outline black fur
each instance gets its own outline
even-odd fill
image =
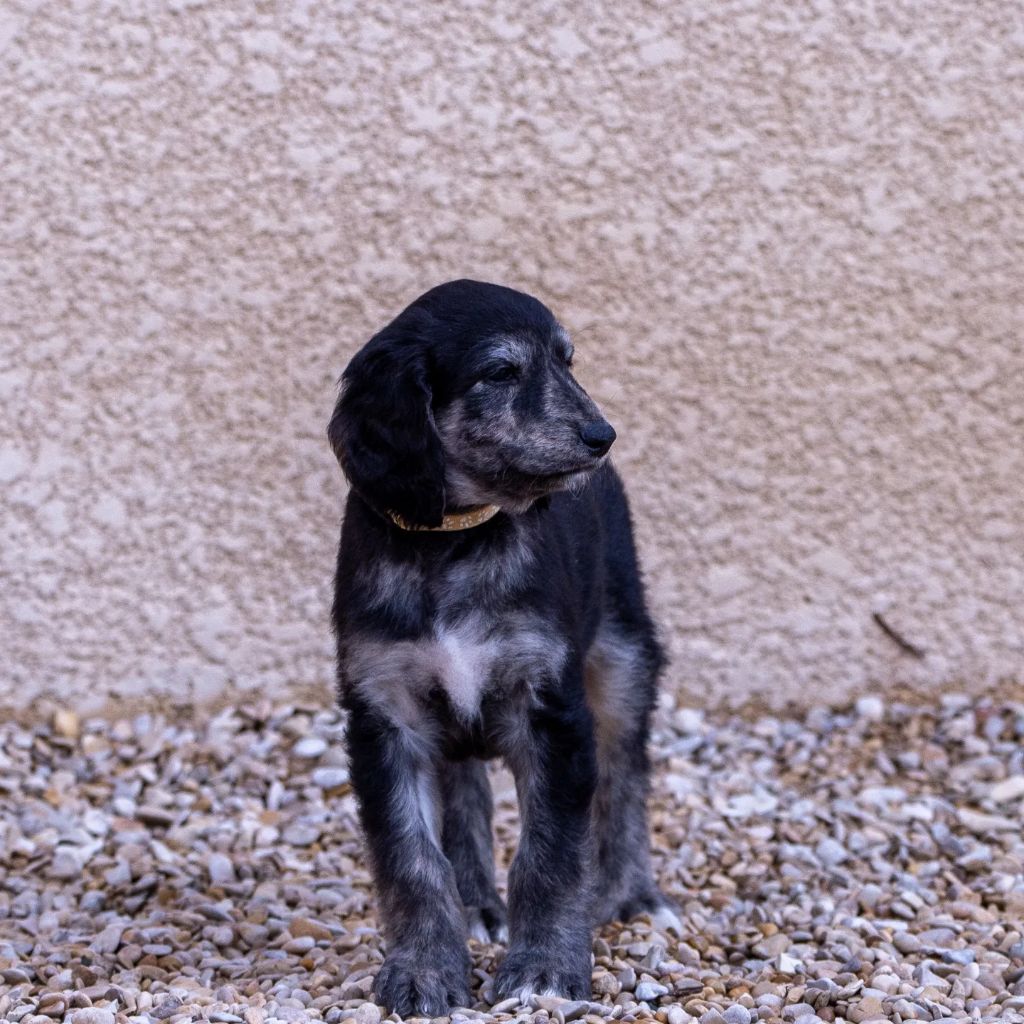
[[[651,878],[644,804],[648,771],[645,749],[662,655],[645,602],[625,494],[605,455],[614,433],[571,374],[571,343],[548,309],[534,298],[494,285],[459,280],[428,291],[371,340],[349,365],[328,433],[351,484],[337,562],[334,609],[341,700],[349,713],[348,742],[353,778],[375,873],[389,952],[374,989],[383,1005],[402,1014],[439,1015],[468,1001],[466,937],[503,939],[507,914],[494,885],[490,793],[482,760],[501,755],[516,776],[522,822],[521,842],[509,875],[509,950],[495,980],[497,995],[547,991],[580,999],[590,993],[590,931],[595,920],[670,908]],[[503,510],[483,525],[454,532],[413,532],[395,525],[390,512],[421,526],[437,527],[445,514],[488,502]]]

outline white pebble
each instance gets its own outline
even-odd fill
[[[332,789],[337,788],[347,783],[349,779],[349,774],[347,769],[341,768],[323,767],[314,770],[311,774],[312,783],[324,789]]]
[[[871,695],[861,697],[856,701],[855,710],[859,717],[872,721],[879,722],[883,720],[885,712],[885,706],[883,701],[880,697]]]
[[[1011,802],[1024,796],[1024,775],[1010,775],[1009,777],[993,785],[989,795],[992,800],[997,803]]]
[[[207,864],[207,868],[211,883],[217,885],[232,884],[237,880],[232,860],[222,853],[215,852],[210,855]]]
[[[327,743],[319,736],[312,735],[304,737],[296,742],[292,749],[292,754],[298,758],[312,759],[317,758],[324,754],[327,749]]]

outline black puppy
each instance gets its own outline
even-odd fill
[[[467,934],[495,941],[506,937],[506,911],[495,887],[491,824],[492,800],[483,760],[501,755],[515,775],[522,823],[520,844],[509,874],[507,930],[510,945],[495,981],[499,997],[540,993],[583,999],[590,994],[592,924],[648,911],[679,923],[651,876],[645,806],[649,769],[645,745],[663,656],[645,605],[625,493],[606,456],[616,434],[573,376],[570,338],[542,302],[504,287],[461,279],[435,288],[418,298],[351,359],[327,433],[351,485],[338,552],[334,613],[341,701],[347,710],[351,774],[373,863],[388,951],[374,988],[379,1002],[403,1015],[437,1016],[469,1003]]]

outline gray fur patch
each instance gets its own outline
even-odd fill
[[[434,687],[441,686],[457,714],[468,722],[478,716],[482,695],[492,689],[516,686],[529,687],[558,675],[567,652],[566,643],[535,619],[523,615],[501,625],[475,613],[451,623],[439,622],[428,637],[410,641],[383,641],[376,638],[351,638],[345,646],[345,677],[388,718],[412,729],[421,726],[421,702]]]
[[[521,527],[516,523],[515,532],[501,551],[488,550],[474,553],[447,568],[432,588],[440,608],[453,607],[465,601],[476,603],[491,601],[504,595],[521,583],[536,554],[523,539]]]
[[[427,597],[432,599],[442,619],[457,620],[465,615],[466,609],[492,605],[513,591],[523,581],[535,555],[516,524],[503,547],[474,552],[452,564],[427,581],[420,565],[414,562],[379,559],[363,567],[357,576],[361,594],[368,607],[394,613],[399,620],[414,616]]]
[[[394,562],[380,559],[363,567],[359,577],[368,606],[379,609],[391,608],[404,609],[412,606],[420,600],[424,587],[423,573],[417,565],[406,562]]]
[[[616,743],[624,732],[632,729],[638,717],[645,713],[644,705],[648,698],[639,681],[651,671],[643,651],[636,641],[621,632],[606,621],[587,654],[584,679],[588,705],[595,718],[599,755],[603,746]]]

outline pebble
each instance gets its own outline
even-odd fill
[[[637,983],[637,973],[635,968],[631,966],[627,966],[618,972],[616,978],[621,988],[631,991],[634,990]]]
[[[989,798],[996,803],[1004,803],[1017,800],[1024,796],[1024,774],[1015,774],[993,785],[989,793]]]
[[[751,1014],[750,1010],[739,1004],[733,1004],[725,1009],[721,1015],[726,1024],[750,1024],[751,1018]]]
[[[814,1007],[806,1002],[799,1002],[786,1005],[783,1009],[783,1018],[786,1020],[798,1020],[806,1022],[810,1018],[815,1016]]]
[[[101,955],[113,954],[119,948],[124,930],[124,926],[115,922],[104,927],[93,939],[90,945],[95,952]]]
[[[653,1001],[664,995],[668,994],[669,990],[666,986],[658,983],[645,981],[636,985],[635,990],[635,995],[638,1000],[649,1002]]]
[[[167,827],[174,823],[175,813],[164,806],[146,804],[136,807],[135,816],[143,823],[150,826]]]
[[[323,755],[327,750],[328,746],[325,740],[318,736],[307,736],[298,740],[292,748],[292,754],[298,758],[309,759],[316,759]]]
[[[983,836],[998,832],[1015,830],[1019,828],[1019,822],[1004,816],[980,812],[967,808],[959,808],[958,815],[961,823],[972,832]]]
[[[282,831],[282,837],[286,842],[294,846],[308,846],[317,841],[322,833],[322,828],[317,825],[306,822],[295,822]]]
[[[315,941],[328,941],[333,937],[330,929],[320,922],[306,917],[295,917],[289,922],[288,930],[294,938],[310,937]]]
[[[819,841],[815,848],[815,852],[820,862],[825,865],[831,867],[842,863],[849,857],[846,849],[838,842],[830,837],[826,837]]]
[[[942,951],[942,962],[963,965],[974,963],[976,956],[974,949],[966,949]]]
[[[674,715],[674,725],[683,736],[703,734],[704,729],[704,713],[701,709],[685,708],[679,708]]]
[[[221,853],[214,853],[209,856],[207,863],[207,868],[211,883],[218,886],[235,883],[236,877],[233,862],[229,857]]]
[[[113,1010],[95,1007],[73,1010],[68,1017],[69,1024],[115,1024],[115,1014]]]
[[[885,973],[875,975],[872,980],[872,987],[876,990],[886,995],[892,995],[899,991],[901,982],[899,978],[892,974]]]
[[[785,974],[794,974],[803,969],[803,965],[800,960],[783,952],[775,960],[775,966],[778,971]]]
[[[82,865],[76,852],[68,850],[58,850],[54,855],[50,868],[50,873],[54,878],[62,880],[70,880],[75,878],[81,873]]]
[[[908,932],[898,932],[893,940],[893,944],[900,953],[907,954],[915,953],[921,950],[922,943],[919,937],[912,933]]]
[[[880,901],[883,895],[883,890],[878,884],[868,882],[861,887],[857,897],[858,902],[861,908],[868,910],[874,909]]]
[[[880,722],[884,717],[885,709],[885,705],[883,701],[879,696],[868,695],[859,698],[855,704],[855,711],[858,717],[865,719],[872,722]]]
[[[332,767],[322,767],[314,770],[311,774],[312,783],[324,789],[333,789],[342,787],[349,782],[349,774],[347,769]]]
[[[883,1016],[884,1006],[883,1002],[879,997],[868,996],[858,1000],[851,1005],[847,1015],[849,1020],[855,1024],[859,1024],[872,1018]]]
[[[80,733],[80,719],[75,711],[68,709],[59,709],[54,713],[53,728],[56,735],[67,739],[78,740]]]
[[[852,708],[749,721],[727,715],[667,707],[656,716],[651,751],[655,769],[650,810],[656,873],[680,907],[681,933],[646,917],[606,926],[595,936],[593,987],[588,1001],[541,1000],[527,1013],[513,1000],[489,1005],[502,947],[472,943],[472,1002],[437,1023],[471,1024],[494,1019],[552,1023],[659,1020],[662,1024],[848,1021],[1006,1018],[1024,1009],[1024,854],[1017,801],[1024,798],[1024,708],[961,698],[927,710],[866,697]],[[148,715],[126,720],[52,719],[31,729],[0,723],[0,872],[0,1020],[30,1024],[175,1024],[204,1019],[219,1024],[381,1024],[384,1018],[369,996],[384,946],[343,751],[343,718],[334,709],[257,704],[208,717]],[[499,865],[508,865],[518,828],[509,775],[498,772],[494,829]]]

